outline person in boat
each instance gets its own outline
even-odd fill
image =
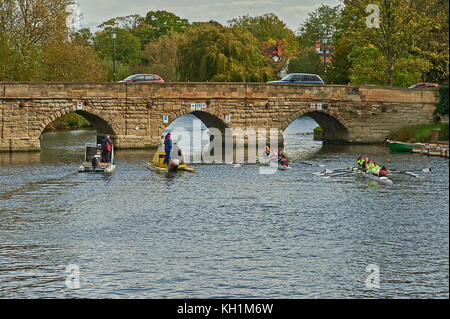
[[[382,177],[386,177],[387,175],[387,170],[385,166],[382,166],[382,167],[379,172],[378,176]]]
[[[369,173],[373,173],[373,169],[374,165],[371,159],[368,159],[368,160],[366,168],[366,172]]]
[[[166,137],[165,138],[164,143],[165,157],[163,163],[164,164],[170,165],[170,159],[172,148],[172,146],[171,133],[167,133]]]
[[[276,151],[274,151],[276,150],[272,148],[270,154],[269,154],[272,160],[273,159],[278,159],[278,155]]]
[[[278,162],[281,166],[285,166],[288,167],[289,165],[289,163],[286,157],[282,151],[280,149],[280,152],[278,158]]]
[[[381,167],[379,166],[377,161],[375,161],[372,168],[372,174],[379,176],[379,173],[381,169]]]
[[[184,163],[185,161],[184,156],[181,149],[177,143],[173,143],[173,146],[170,157],[174,163],[174,160],[177,160],[180,165]]]
[[[365,172],[367,171],[368,160],[370,160],[366,157],[365,156],[364,161],[362,167],[362,171]]]
[[[270,156],[270,152],[271,154],[269,146],[266,146],[264,151],[263,156],[266,157]]]
[[[358,166],[358,169],[361,170],[363,169],[365,160],[363,156],[361,155],[360,155],[357,162]]]
[[[112,144],[113,146],[112,140],[111,140],[109,135],[107,135],[103,140],[101,146],[101,156],[102,162],[106,162],[107,163],[111,162]]]

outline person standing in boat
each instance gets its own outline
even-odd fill
[[[103,140],[101,146],[101,152],[102,162],[106,162],[107,163],[111,162],[111,158],[112,146],[113,145],[112,140],[111,140],[109,135],[107,135]]]
[[[165,138],[164,143],[165,156],[163,164],[167,164],[169,167],[170,163],[170,158],[171,154],[172,146],[171,134],[169,133],[168,132]]]

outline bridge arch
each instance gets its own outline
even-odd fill
[[[323,131],[323,141],[328,142],[342,142],[347,140],[349,134],[345,120],[340,119],[338,115],[329,113],[325,111],[312,111],[308,109],[304,109],[291,115],[285,120],[281,128],[283,133],[291,123],[297,119],[306,116],[310,117],[319,124]]]
[[[44,119],[40,125],[39,130],[39,137],[41,136],[47,126],[62,116],[71,113],[76,113],[82,116],[88,120],[96,131],[100,134],[109,135],[114,139],[117,135],[116,131],[113,126],[108,120],[104,119],[104,116],[91,107],[85,106],[84,105],[82,110],[77,110],[76,105],[71,107],[67,107],[54,112],[50,115]]]
[[[189,114],[193,115],[199,119],[207,128],[216,128],[220,130],[224,136],[225,130],[228,126],[222,118],[221,114],[217,114],[213,112],[203,111],[194,111],[183,109],[177,116],[169,119],[169,121],[163,129],[161,135],[173,122],[182,117]]]

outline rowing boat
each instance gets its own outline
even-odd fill
[[[420,144],[408,143],[390,140],[387,140],[386,143],[392,151],[399,152],[411,152],[414,146],[415,147],[420,147]]]
[[[356,174],[363,176],[381,183],[388,184],[393,184],[393,181],[386,177],[382,176],[372,175],[374,174],[364,172],[357,168],[351,167],[347,169],[349,171]]]

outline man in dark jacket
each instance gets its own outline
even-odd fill
[[[113,144],[111,140],[109,135],[107,135],[103,140],[101,145],[102,151],[102,162],[106,162],[107,163],[111,162],[111,158],[112,146]]]
[[[163,164],[165,164],[169,165],[170,161],[170,156],[172,148],[172,144],[171,135],[169,132],[166,136],[164,141],[165,157]]]

